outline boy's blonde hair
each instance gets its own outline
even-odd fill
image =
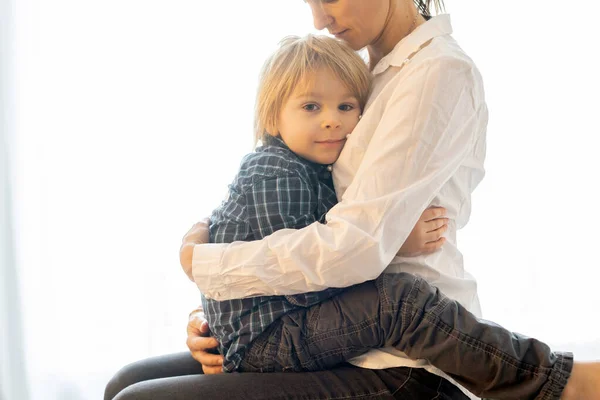
[[[369,94],[371,79],[371,75],[365,62],[357,53],[344,43],[333,38],[309,34],[303,37],[289,36],[283,39],[280,43],[279,49],[265,62],[261,73],[256,103],[255,118],[255,143],[262,138],[265,133],[277,134],[268,131],[277,125],[279,116],[285,104],[298,85],[309,85],[310,74],[323,67],[339,78],[358,101],[363,111]]]

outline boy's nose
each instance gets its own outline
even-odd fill
[[[324,120],[322,123],[322,127],[325,129],[332,129],[339,128],[341,125],[341,121],[338,119],[332,118],[331,118]]]

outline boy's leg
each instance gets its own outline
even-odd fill
[[[241,369],[268,372],[284,370],[314,370],[325,369],[363,353],[370,348],[395,347],[414,359],[426,359],[462,384],[477,395],[501,399],[535,398],[540,399],[558,399],[565,385],[572,367],[572,356],[550,352],[548,346],[536,340],[512,333],[499,326],[476,318],[457,302],[449,299],[421,278],[408,274],[382,274],[377,280],[355,286],[318,305],[286,315],[253,343],[245,357]]]
[[[497,399],[559,399],[568,379],[573,366],[573,354],[552,352],[547,345],[535,339],[511,332],[492,322],[478,319],[457,302],[450,299],[421,278],[415,277],[409,295],[399,301],[398,288],[406,287],[404,282],[411,279],[409,274],[383,274],[376,282],[381,304],[382,325],[392,329],[386,332],[386,346],[394,346],[414,359],[420,358],[428,360],[477,395]]]

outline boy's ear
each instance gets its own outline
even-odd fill
[[[277,137],[279,136],[279,131],[277,126],[275,125],[271,125],[273,126],[267,126],[266,129],[266,133],[267,133],[272,136]]]

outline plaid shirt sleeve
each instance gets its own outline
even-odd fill
[[[316,221],[317,197],[311,185],[297,175],[269,177],[254,182],[245,194],[248,217],[251,229],[256,240],[261,239],[280,229],[289,228],[299,229],[307,226]]]

